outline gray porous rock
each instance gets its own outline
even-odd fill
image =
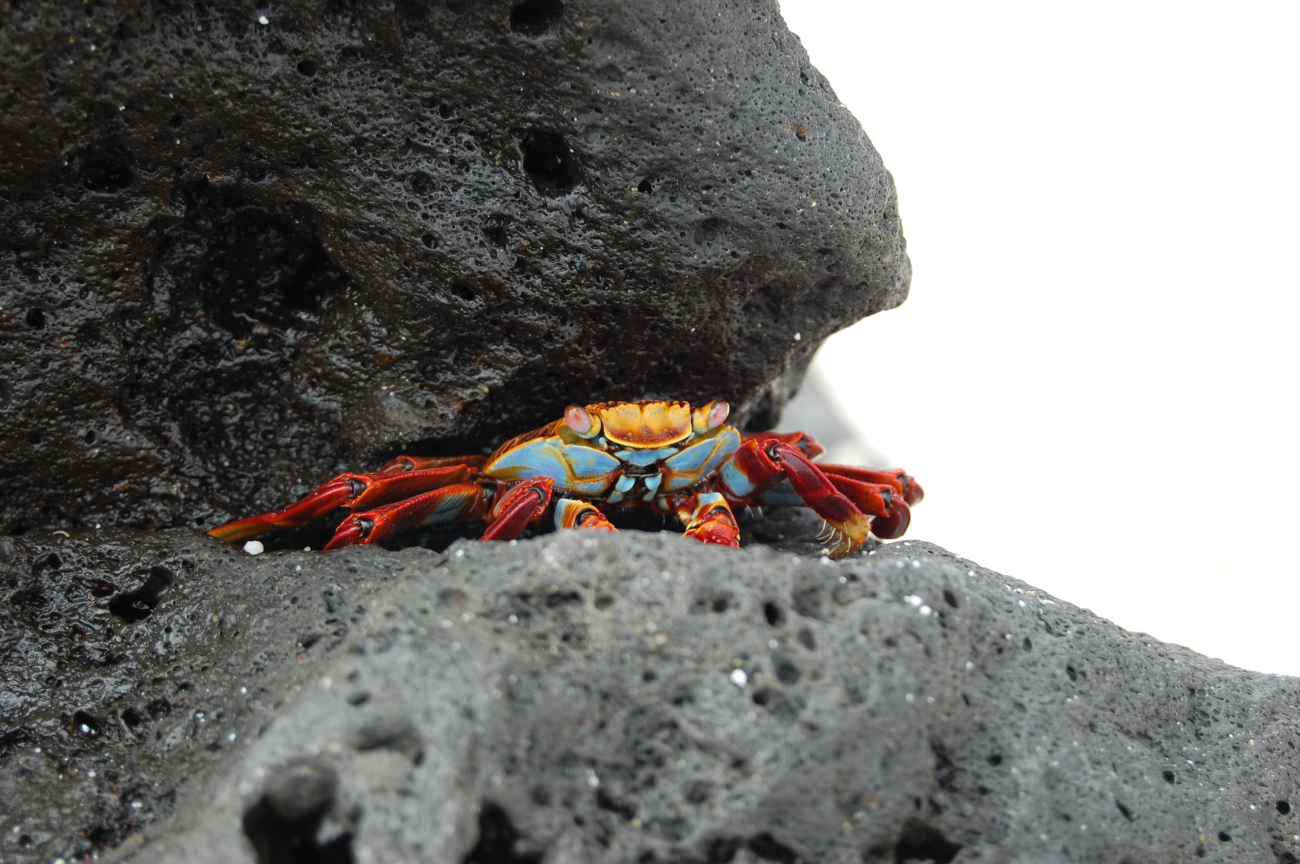
[[[0,122],[0,334],[0,459],[6,478],[0,528],[212,525],[282,504],[342,470],[365,470],[413,443],[419,453],[476,452],[555,418],[566,403],[643,397],[732,400],[740,422],[763,428],[774,420],[823,336],[905,299],[910,274],[892,180],[870,142],[781,20],[776,2],[621,2],[617,0],[442,0],[174,3],[149,0],[84,4],[49,1],[6,4],[0,23],[0,63],[5,82]]]
[[[1243,671],[1135,633],[921,541],[900,541],[844,563],[760,546],[725,551],[662,532],[565,532],[509,543],[456,542],[449,550],[354,548],[332,554],[281,552],[252,557],[181,529],[158,535],[24,535],[0,547],[8,585],[4,674],[13,676],[16,659],[39,672],[5,707],[0,792],[6,808],[0,859],[40,862],[97,852],[103,859],[139,862],[449,862],[453,864],[860,862],[1293,862],[1300,841],[1300,680]]]

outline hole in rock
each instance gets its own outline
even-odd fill
[[[929,861],[935,864],[947,864],[953,860],[962,848],[961,844],[950,842],[940,831],[917,819],[908,819],[894,850],[894,860],[900,864],[911,861]]]
[[[296,67],[298,72],[306,77],[314,77],[318,70],[318,65],[316,61],[308,59],[304,59],[299,62]]]
[[[501,214],[494,214],[486,218],[482,227],[484,233],[496,246],[504,248],[508,242],[507,229],[509,217]]]
[[[462,283],[453,283],[451,287],[451,292],[457,297],[467,302],[472,302],[477,299],[477,293],[470,287]]]
[[[727,837],[725,838],[717,838],[709,841],[706,847],[706,853],[708,864],[728,864],[733,861],[741,845],[741,839],[736,837]]]
[[[708,218],[699,224],[695,230],[694,235],[695,242],[700,245],[711,246],[722,237],[723,229],[723,225],[721,221],[715,218]]]
[[[81,165],[80,172],[83,186],[92,192],[111,193],[125,189],[132,185],[134,179],[132,171],[125,159],[102,156],[85,160]]]
[[[768,624],[775,627],[784,624],[784,614],[780,607],[775,603],[769,601],[764,604],[763,609],[765,618]]]
[[[958,602],[954,593],[950,590],[945,589],[943,592],[943,596],[946,603],[953,608],[958,608]]]
[[[523,141],[523,169],[537,185],[546,189],[565,191],[576,185],[579,178],[577,161],[572,150],[562,136],[548,132],[536,130],[528,132]]]
[[[138,709],[134,707],[130,707],[123,711],[121,715],[123,721],[126,726],[131,729],[135,729],[143,723],[145,718],[143,713]]]
[[[788,661],[784,661],[777,665],[776,673],[778,680],[784,684],[791,685],[795,684],[801,679],[801,673],[796,665]]]
[[[1116,803],[1117,808],[1126,820],[1132,822],[1135,818],[1127,806],[1117,800]]]
[[[34,329],[43,329],[46,324],[46,318],[44,312],[38,308],[33,308],[26,315],[25,320],[28,326]]]
[[[1175,773],[1170,770],[1166,769],[1162,771],[1162,776],[1165,781],[1166,782],[1171,784],[1175,783],[1176,777]]]
[[[73,730],[78,734],[88,738],[96,738],[101,736],[103,725],[101,720],[83,709],[78,709],[73,713],[71,721]]]
[[[512,7],[510,19],[511,29],[528,36],[538,36],[543,34],[559,21],[565,5],[559,0],[526,0]]]
[[[247,336],[258,323],[286,327],[297,324],[298,313],[317,313],[327,296],[345,287],[350,281],[345,273],[331,263],[315,233],[285,208],[270,208],[250,200],[223,195],[204,183],[191,189],[187,227],[207,246],[207,254],[196,281],[196,291],[211,318],[237,336]]]
[[[149,617],[160,600],[174,581],[174,575],[170,569],[164,565],[159,564],[152,567],[144,584],[133,592],[116,596],[109,600],[108,607],[111,613],[131,623],[136,623]]]
[[[801,858],[793,849],[778,841],[770,833],[764,832],[751,838],[748,842],[749,850],[757,857],[763,860],[782,862],[780,864],[793,864]]]
[[[534,852],[520,853],[515,849],[519,836],[508,815],[501,807],[493,803],[487,803],[482,806],[478,819],[479,835],[477,843],[463,860],[463,864],[540,864],[543,854]]]
[[[1218,832],[1218,839],[1222,842],[1230,842],[1232,838],[1230,835],[1223,831]]]
[[[638,186],[638,191],[644,194],[650,194],[653,190],[652,182],[648,179],[642,179]]]
[[[346,831],[329,837],[321,837],[321,829],[324,818],[332,803],[332,798],[305,813],[287,815],[274,805],[268,797],[264,797],[246,812],[243,821],[243,829],[255,850],[259,864],[355,864],[351,848],[352,834]]]
[[[1288,815],[1291,811],[1291,807],[1288,801],[1284,800],[1278,800],[1276,803],[1277,812],[1282,815]]]
[[[987,759],[988,763],[993,766],[997,766],[1003,763],[1003,756],[999,754],[991,754]]]

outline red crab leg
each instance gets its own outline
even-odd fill
[[[556,529],[585,528],[612,531],[617,530],[599,509],[589,502],[566,498],[561,498],[556,502],[555,515]]]
[[[429,525],[465,521],[473,521],[484,517],[491,499],[484,486],[474,482],[461,482],[423,493],[398,502],[348,516],[340,525],[325,549],[330,550],[352,545],[366,545],[390,535]]]
[[[872,469],[855,466],[847,466],[835,464],[819,463],[818,467],[828,475],[837,475],[870,484],[881,484],[893,486],[904,498],[908,505],[914,506],[924,499],[924,490],[916,480],[901,469]]]
[[[783,442],[792,446],[799,450],[810,459],[814,459],[825,452],[824,447],[810,434],[799,431],[786,433],[763,432],[759,433],[748,433],[742,436],[743,443],[755,439],[766,441],[775,440]]]
[[[479,455],[447,457],[423,457],[404,455],[400,455],[378,468],[378,473],[400,473],[434,468],[451,467],[463,465],[472,469],[481,470],[486,464],[486,457]]]
[[[867,483],[831,472],[824,472],[834,487],[851,500],[859,510],[871,517],[870,532],[883,539],[894,539],[903,535],[910,524],[910,509],[902,493],[892,485],[880,483]]]
[[[545,475],[529,479],[509,488],[496,502],[487,518],[491,523],[480,539],[481,541],[496,540],[508,540],[516,538],[528,524],[541,518],[545,513],[549,504],[554,479]]]
[[[779,439],[756,437],[743,443],[729,462],[722,466],[718,478],[719,487],[733,504],[761,503],[762,495],[785,478],[803,502],[825,519],[844,538],[831,552],[832,557],[843,557],[861,546],[870,531],[870,522],[851,500],[835,488],[830,479],[797,448]]]
[[[451,484],[467,481],[470,477],[471,467],[462,463],[452,465],[402,472],[384,471],[362,474],[345,473],[324,484],[295,503],[279,510],[231,522],[211,530],[210,535],[224,541],[239,541],[284,528],[305,525],[339,508],[351,509],[370,508]]]
[[[671,510],[686,527],[684,535],[703,543],[733,547],[739,547],[739,530],[733,514],[724,495],[716,492],[697,492],[688,495],[674,496],[670,501]]]

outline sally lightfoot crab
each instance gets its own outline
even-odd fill
[[[738,547],[740,534],[731,508],[740,506],[805,505],[824,518],[831,533],[830,556],[838,558],[855,552],[871,533],[884,540],[902,536],[910,521],[910,508],[924,497],[919,483],[899,469],[885,471],[812,462],[824,449],[804,432],[743,434],[725,423],[730,406],[720,399],[694,409],[686,402],[657,400],[568,406],[562,419],[506,442],[489,456],[440,457],[399,456],[371,474],[343,473],[284,509],[231,522],[208,532],[223,541],[239,541],[279,529],[305,525],[337,509],[353,511],[339,526],[326,549],[370,543],[390,535],[428,525],[482,520],[488,523],[482,540],[509,540],[550,513],[556,527],[615,530],[606,514],[622,510],[642,510],[672,515],[685,525],[685,535],[706,543]]]

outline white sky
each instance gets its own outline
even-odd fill
[[[1300,675],[1300,502],[1296,379],[1300,316],[1300,3],[842,3],[829,0],[784,0],[781,11],[817,66],[862,124],[895,177],[914,275],[909,302],[828,340],[814,365],[868,441],[919,478],[927,492],[908,532],[1025,581],[1128,627],[1255,670]]]

